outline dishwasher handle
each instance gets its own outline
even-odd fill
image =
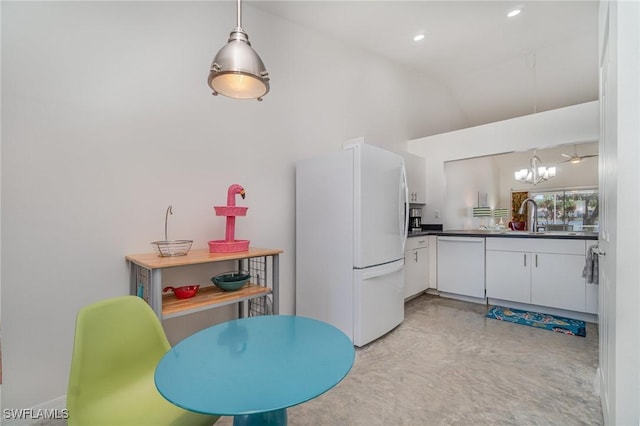
[[[480,244],[484,242],[484,238],[472,237],[446,237],[438,236],[438,241],[454,242],[463,243],[480,243]]]

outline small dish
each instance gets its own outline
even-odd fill
[[[239,289],[250,281],[250,274],[245,271],[235,271],[233,272],[228,272],[219,274],[215,276],[211,279],[214,284],[221,289],[225,291],[234,291]]]
[[[188,285],[190,286],[173,287],[169,286],[164,288],[162,292],[173,291],[176,298],[181,299],[187,299],[193,297],[197,292],[200,286],[201,285]]]

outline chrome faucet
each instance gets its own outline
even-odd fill
[[[531,198],[526,198],[522,203],[518,211],[518,214],[523,214],[525,206],[529,201],[533,207],[528,209],[528,230],[531,232],[537,232],[537,209],[538,207],[535,201]]]

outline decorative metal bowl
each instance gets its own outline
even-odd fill
[[[221,289],[225,291],[234,291],[239,289],[250,281],[250,274],[244,271],[235,271],[233,272],[228,272],[216,275],[211,279],[214,284]]]
[[[162,241],[157,241],[150,243],[155,247],[158,252],[160,256],[164,257],[175,256],[182,256],[187,254],[192,246],[193,240],[166,240]]]

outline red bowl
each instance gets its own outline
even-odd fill
[[[197,292],[200,286],[201,285],[188,285],[190,286],[172,287],[171,286],[163,288],[163,292],[172,291],[177,299],[185,299],[193,297]]]

